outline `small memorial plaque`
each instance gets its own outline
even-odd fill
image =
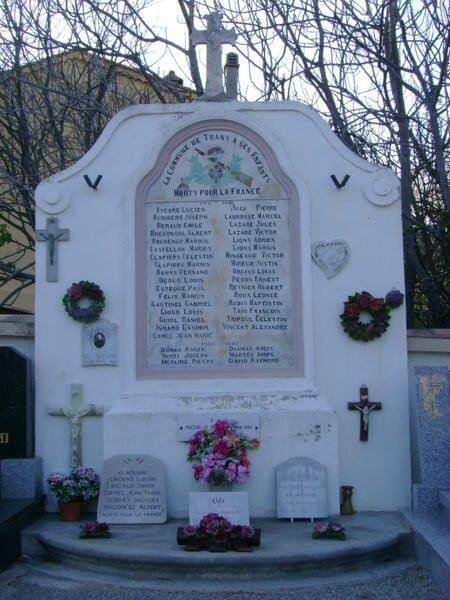
[[[277,466],[276,472],[277,494],[277,518],[323,518],[328,516],[327,487],[327,478],[326,467],[315,460],[303,457],[294,457]]]
[[[232,524],[241,525],[249,525],[249,517],[248,496],[247,492],[229,492],[216,491],[212,492],[193,492],[189,493],[189,525],[198,525],[202,517],[210,513],[216,513],[229,520]]]
[[[342,271],[349,261],[350,253],[348,244],[342,240],[332,240],[330,241],[319,241],[312,244],[311,248],[312,258],[325,274],[328,279],[332,278]]]
[[[83,366],[98,366],[102,365],[109,366],[117,366],[118,362],[118,325],[103,319],[99,319],[93,323],[83,325],[82,336],[82,362]]]
[[[167,514],[165,480],[165,471],[163,462],[149,455],[117,455],[105,461],[103,468],[97,518],[99,522],[116,523],[164,523],[167,519]]]
[[[199,429],[208,429],[219,417],[233,423],[236,433],[240,434],[244,434],[251,439],[256,437],[260,439],[260,419],[259,415],[248,414],[220,416],[216,415],[205,414],[197,415],[180,415],[178,418],[178,441],[188,441]]]

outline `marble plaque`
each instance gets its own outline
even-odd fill
[[[118,325],[104,319],[100,319],[90,324],[84,324],[82,330],[82,366],[98,366],[102,365],[109,366],[117,366],[118,362]]]
[[[450,488],[450,369],[446,366],[422,366],[414,368],[414,373],[416,386],[416,402],[415,413],[418,442],[418,448],[420,465],[421,483],[425,485],[437,487]]]
[[[200,371],[211,376],[247,372],[248,376],[301,375],[303,371],[303,346],[301,328],[299,219],[297,190],[282,172],[272,152],[256,134],[243,135],[244,126],[223,128],[202,126],[203,130],[179,137],[159,169],[159,174],[147,188],[139,187],[138,201],[142,214],[138,216],[138,240],[143,244],[137,256],[138,287],[137,300],[138,376],[170,376],[174,370],[181,376],[196,377]]]
[[[235,431],[239,434],[244,434],[251,439],[256,437],[260,440],[260,415],[246,414],[221,416],[204,414],[188,415],[179,415],[178,420],[177,437],[178,441],[188,441],[198,430],[208,428],[219,418],[224,419],[234,424]]]
[[[249,519],[248,496],[247,492],[193,492],[189,493],[189,525],[198,525],[203,516],[210,513],[216,513],[228,519],[232,524],[241,525],[249,525]]]
[[[167,513],[165,479],[165,470],[163,462],[156,458],[148,455],[117,455],[105,461],[103,466],[97,518],[99,522],[132,524],[130,523],[164,523],[167,519]]]
[[[327,478],[326,467],[315,460],[304,457],[294,457],[278,465],[276,472],[277,498],[277,518],[323,518],[328,516],[327,487]]]
[[[312,243],[311,250],[312,257],[315,262],[323,271],[327,278],[332,278],[341,272],[348,263],[350,256],[349,246],[344,240],[333,240],[329,241],[319,241]]]

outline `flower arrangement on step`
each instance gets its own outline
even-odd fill
[[[72,469],[68,476],[57,472],[51,473],[47,480],[51,492],[55,494],[58,501],[62,502],[85,501],[98,497],[100,486],[100,481],[99,477],[92,468],[86,468],[80,466]]]
[[[80,526],[79,538],[83,539],[104,538],[110,538],[111,536],[108,524],[103,522],[100,523],[98,522],[89,521]]]
[[[328,521],[330,522],[319,522],[315,525],[314,530],[312,536],[313,539],[330,539],[345,540],[346,538],[345,530],[343,526],[336,522]]]
[[[243,551],[250,552],[254,546],[260,546],[261,530],[250,526],[234,525],[226,518],[216,513],[209,513],[202,518],[198,526],[187,525],[177,529],[177,544],[184,546],[185,551],[193,551],[208,550],[212,552],[224,552],[228,550]]]
[[[210,428],[198,430],[189,440],[188,462],[194,462],[193,467],[194,479],[206,484],[218,486],[227,486],[234,483],[243,483],[250,475],[250,461],[247,455],[247,450],[259,448],[259,439],[250,439],[244,434],[237,434],[232,423],[226,420],[217,420]]]

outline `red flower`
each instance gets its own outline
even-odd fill
[[[222,454],[220,455],[227,456],[232,446],[228,440],[218,440],[214,445],[213,449],[215,453]]]
[[[361,308],[365,309],[369,308],[371,302],[373,297],[369,294],[367,292],[363,292],[360,294],[356,294],[356,300],[358,304]]]
[[[88,294],[91,299],[95,301],[100,300],[102,295],[102,293],[99,287],[93,287],[89,290]]]
[[[68,288],[67,293],[70,298],[74,300],[78,300],[82,297],[83,293],[82,292],[82,288],[77,284],[74,283]]]
[[[381,298],[375,298],[371,300],[369,308],[373,311],[375,312],[383,309],[384,305],[384,300]]]
[[[345,316],[349,317],[353,317],[357,316],[360,312],[360,306],[356,303],[346,303],[345,305],[344,312]]]

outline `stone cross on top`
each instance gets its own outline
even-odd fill
[[[206,16],[207,24],[207,30],[193,30],[191,37],[192,45],[207,44],[207,69],[205,93],[204,99],[211,99],[217,97],[225,97],[222,74],[223,70],[222,65],[222,57],[221,44],[234,44],[237,38],[234,29],[230,30],[226,30],[221,27],[222,17],[219,12],[214,12]]]
[[[59,405],[48,408],[48,414],[54,416],[62,416],[66,417],[70,420],[71,430],[71,450],[70,465],[72,469],[82,465],[81,442],[81,419],[87,416],[101,416],[104,412],[104,408],[102,405],[82,404],[82,384],[72,384],[70,388],[71,396],[70,405]]]

